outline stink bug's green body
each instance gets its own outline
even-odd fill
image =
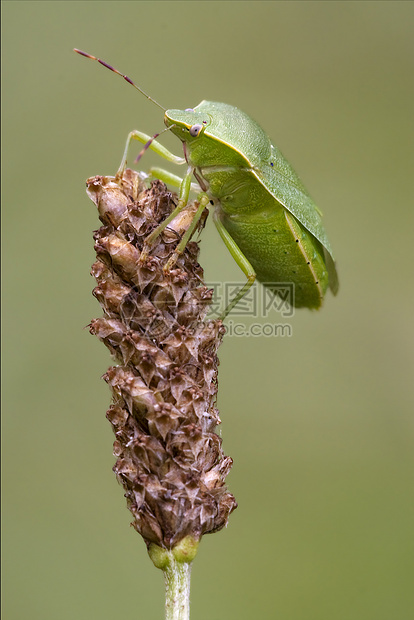
[[[335,295],[339,287],[332,251],[322,223],[321,214],[295,172],[259,125],[238,108],[222,103],[203,101],[195,108],[184,110],[165,110],[164,123],[183,142],[184,158],[174,156],[152,137],[137,131],[130,132],[121,166],[120,173],[125,167],[128,147],[132,138],[145,143],[144,152],[149,147],[165,158],[178,164],[187,164],[187,172],[183,179],[158,169],[151,172],[153,176],[180,187],[179,203],[173,214],[150,235],[147,241],[148,246],[161,231],[187,204],[193,176],[201,189],[200,206],[189,229],[176,250],[175,256],[183,250],[208,202],[214,203],[214,220],[220,234],[235,260],[248,278],[245,285],[226,309],[225,316],[248,290],[256,278],[276,293],[288,283],[293,283],[294,294],[290,301],[295,307],[319,308],[328,287]],[[112,67],[101,61],[104,65],[117,73]],[[128,77],[121,75],[137,88]],[[168,268],[174,263],[170,258]],[[99,60],[84,53],[88,57]]]
[[[329,285],[335,294],[337,290],[337,278],[330,245],[324,229],[319,211],[296,174],[277,148],[273,146],[263,129],[246,114],[232,106],[221,103],[203,101],[192,111],[167,110],[165,114],[166,127],[175,125],[171,131],[183,141],[185,156],[202,188],[218,202],[215,208],[215,216],[251,264],[260,282],[277,288],[277,283],[294,282],[294,303],[296,307],[318,308]],[[196,137],[191,136],[189,130],[196,125],[203,127]]]

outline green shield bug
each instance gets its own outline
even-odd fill
[[[149,148],[167,160],[182,165],[187,164],[186,174],[181,178],[157,168],[150,170],[152,177],[179,187],[179,200],[175,211],[147,237],[143,258],[147,256],[153,241],[168,224],[187,205],[190,190],[195,187],[199,192],[199,207],[187,231],[166,266],[168,270],[183,250],[208,202],[214,206],[213,218],[219,233],[234,259],[247,277],[247,281],[224,311],[223,317],[227,315],[253,284],[256,278],[276,294],[286,290],[286,283],[293,284],[294,293],[289,301],[294,307],[320,308],[328,286],[335,295],[338,290],[338,279],[331,247],[322,223],[321,213],[293,169],[260,126],[246,114],[234,106],[217,102],[203,101],[194,108],[183,110],[165,109],[123,74],[97,57],[75,49],[77,53],[99,62],[105,67],[118,74],[164,111],[165,126],[183,142],[184,157],[177,157],[156,140],[159,134],[152,136],[133,130],[129,135],[118,175],[125,169],[128,149],[131,140],[137,140],[145,145],[137,159]]]

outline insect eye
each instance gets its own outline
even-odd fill
[[[197,137],[203,127],[201,124],[196,124],[192,126],[191,127],[189,130],[190,135],[194,137]]]

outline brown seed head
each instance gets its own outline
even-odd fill
[[[91,321],[90,330],[108,347],[118,364],[108,370],[104,376],[113,393],[113,402],[107,413],[115,434],[114,453],[117,458],[114,470],[125,491],[128,506],[134,518],[133,525],[148,545],[152,543],[169,550],[187,537],[198,541],[203,534],[219,530],[227,524],[229,514],[236,506],[235,499],[227,490],[224,482],[233,461],[224,455],[215,427],[220,421],[215,404],[217,391],[217,350],[225,331],[220,320],[205,320],[212,294],[203,283],[203,272],[197,261],[199,248],[191,241],[168,274],[162,269],[176,247],[197,207],[195,202],[182,212],[155,241],[148,258],[140,260],[145,237],[170,214],[174,206],[174,197],[161,182],[155,181],[148,190],[137,172],[126,170],[122,179],[98,176],[87,180],[87,193],[96,205],[103,225],[94,235],[97,260],[91,269],[97,283],[94,294],[103,308],[103,317]]]

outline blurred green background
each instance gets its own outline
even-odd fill
[[[74,46],[100,56],[128,74],[166,107],[187,108],[206,98],[238,105],[262,125],[296,169],[324,212],[326,227],[337,257],[341,288],[337,298],[328,295],[322,312],[298,311],[291,321],[293,337],[227,338],[221,349],[219,404],[225,453],[235,460],[228,484],[240,504],[226,530],[204,539],[193,569],[192,612],[193,620],[269,618],[288,620],[410,620],[414,617],[413,356],[413,217],[412,192],[413,148],[414,4],[407,2],[39,2],[3,2],[3,391],[3,507],[3,611],[5,620],[43,620],[135,618],[154,620],[163,618],[163,575],[152,566],[140,537],[130,527],[122,492],[112,472],[112,432],[105,416],[111,395],[100,377],[111,362],[107,349],[82,328],[101,311],[91,295],[92,230],[98,227],[97,213],[83,191],[86,177],[116,172],[128,131],[134,128],[153,134],[163,127],[161,112],[118,77],[71,52]],[[208,280],[243,280],[210,222],[202,237],[202,262]],[[148,152],[141,166],[161,165],[154,154]],[[170,134],[162,141],[179,154],[180,146]]]

